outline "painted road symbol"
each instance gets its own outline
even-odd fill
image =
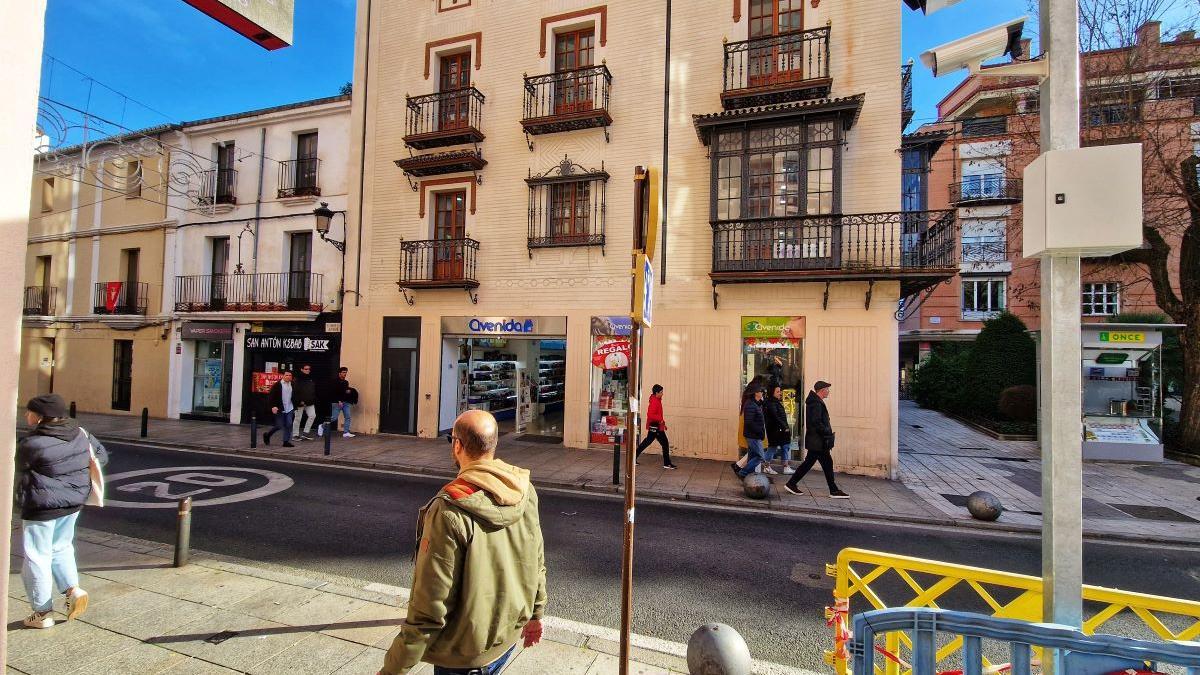
[[[105,506],[132,508],[174,508],[178,500],[192,496],[194,507],[221,505],[261,498],[284,491],[295,483],[290,477],[276,472],[254,468],[232,467],[193,466],[189,467],[164,467],[130,471],[106,476]],[[138,501],[125,501],[132,498]]]

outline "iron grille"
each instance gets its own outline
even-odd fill
[[[601,64],[538,76],[525,76],[524,81],[524,113],[522,123],[529,133],[546,133],[599,126],[606,126],[612,121],[608,111],[612,76],[606,65]]]
[[[27,316],[53,316],[55,311],[57,288],[53,287],[31,286],[24,289],[23,314]]]
[[[280,199],[293,197],[310,196],[321,196],[321,191],[319,185],[319,172],[320,160],[314,157],[289,160],[279,162],[279,184],[278,195]]]
[[[143,315],[147,314],[148,298],[148,284],[144,282],[132,283],[120,281],[96,283],[94,289],[94,313],[98,315]]]
[[[323,274],[301,271],[281,273],[227,274],[176,276],[175,312],[230,311],[296,311],[319,312],[323,310],[322,296]]]
[[[803,31],[751,38],[743,41],[724,43],[723,97],[727,107],[775,103],[827,95],[829,91],[830,30],[827,26]],[[778,92],[760,99],[753,96],[753,92]]]

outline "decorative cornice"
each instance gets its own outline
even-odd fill
[[[539,57],[545,57],[547,52],[546,36],[547,32],[547,27],[551,24],[594,14],[599,14],[599,44],[602,48],[606,45],[607,33],[607,4],[541,18],[540,46]]]
[[[434,48],[460,42],[464,42],[473,40],[475,43],[473,58],[475,70],[479,70],[481,66],[482,56],[481,58],[482,35],[481,31],[447,38],[426,43],[425,47],[424,70],[424,79],[428,80],[430,76],[431,55]]]
[[[108,235],[124,234],[160,230],[173,230],[179,228],[179,223],[175,218],[162,221],[131,225],[114,226],[97,228],[72,232],[33,236],[28,238],[27,243],[32,244],[54,242],[65,242],[78,239],[98,237]]]
[[[423,180],[419,182],[419,217],[424,218],[426,214],[426,188],[440,185],[469,184],[470,196],[470,203],[469,210],[472,215],[476,213],[476,202],[477,182],[473,177],[467,176],[455,177]]]

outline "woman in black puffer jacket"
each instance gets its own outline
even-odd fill
[[[73,544],[75,522],[91,492],[90,467],[91,450],[95,452],[100,463],[106,463],[106,451],[68,416],[65,401],[55,393],[32,398],[27,405],[26,420],[33,429],[18,445],[16,453],[15,506],[21,512],[24,562],[22,568],[22,578],[33,612],[23,623],[30,628],[49,628],[53,626],[53,594],[56,589],[65,595],[67,620],[75,618],[87,608],[88,594],[79,587]]]

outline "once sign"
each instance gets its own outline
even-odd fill
[[[193,466],[189,467],[162,467],[124,472],[106,476],[105,506],[132,508],[174,508],[180,499],[191,497],[193,507],[222,505],[266,497],[291,488],[295,481],[285,475],[272,471],[242,467]]]

